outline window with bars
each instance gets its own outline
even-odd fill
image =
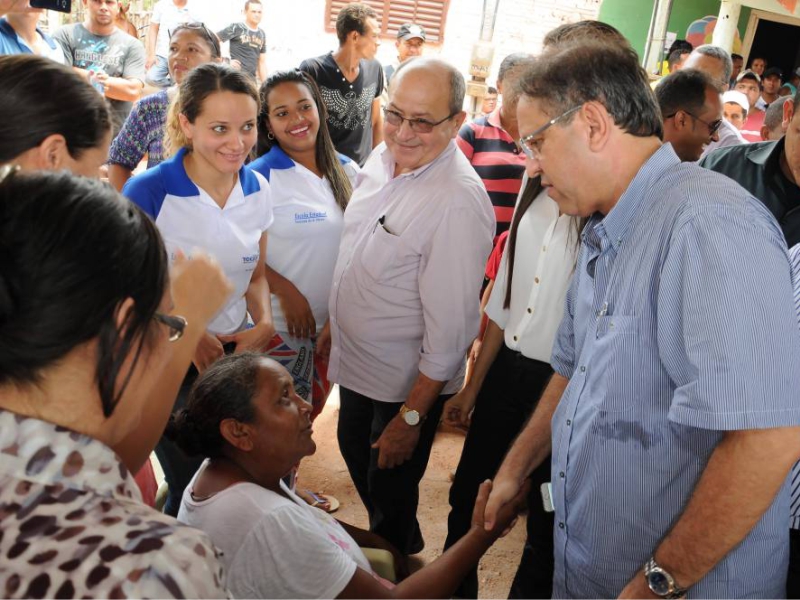
[[[376,11],[380,25],[380,32],[383,37],[395,39],[398,30],[404,23],[415,23],[422,26],[425,30],[428,44],[441,44],[443,40],[446,18],[450,0],[359,0],[370,6]],[[325,13],[326,31],[335,32],[336,17],[343,6],[347,5],[352,0],[326,0]]]

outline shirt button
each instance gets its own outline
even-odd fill
[[[571,426],[572,422],[569,418],[567,421],[566,419],[566,424],[567,426]]]
[[[559,473],[560,478],[563,479],[565,478],[565,474],[563,471]]]
[[[533,308],[531,307],[530,306],[527,310],[527,313],[530,314],[533,312]]]
[[[518,336],[514,336],[513,339],[515,342],[518,341]]]
[[[539,277],[535,277],[534,282],[538,284],[540,281]]]
[[[565,524],[563,522],[559,522],[558,526],[560,529],[564,529],[565,528]]]
[[[542,252],[546,252],[547,248],[546,244],[545,246],[542,247]]]
[[[580,369],[581,372],[585,372],[586,371],[586,367],[585,366],[581,366]]]

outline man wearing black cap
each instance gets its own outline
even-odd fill
[[[401,26],[397,33],[396,47],[397,49],[397,60],[389,65],[384,65],[385,80],[388,85],[398,65],[410,57],[421,56],[426,39],[426,32],[422,26],[412,23],[406,23]]]
[[[782,84],[782,72],[780,68],[776,67],[771,67],[766,69],[762,77],[762,92],[756,106],[759,110],[766,111],[767,107],[779,97],[778,92]]]

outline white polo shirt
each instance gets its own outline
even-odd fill
[[[314,316],[318,333],[323,328],[328,318],[328,300],[343,227],[343,212],[336,202],[328,180],[320,177],[305,167],[296,163],[278,146],[274,146],[269,152],[251,163],[248,167],[264,176],[269,182],[275,218],[269,230],[269,248],[267,263],[271,268],[293,283],[308,301]],[[272,294],[272,310],[276,331],[286,333],[288,328],[277,297]],[[353,185],[359,169],[356,163],[343,155],[338,155],[345,172]]]
[[[208,329],[213,334],[229,334],[242,329],[246,322],[246,302],[244,296],[260,256],[259,242],[262,234],[272,224],[273,216],[269,185],[261,175],[244,168],[240,169],[237,183],[223,209],[209,195],[190,180],[182,163],[186,152],[183,148],[173,157],[129,180],[123,188],[123,194],[153,218],[164,240],[171,263],[178,248],[189,258],[194,249],[198,248],[215,257],[234,286],[234,291],[226,303],[209,324]]]

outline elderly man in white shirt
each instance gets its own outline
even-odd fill
[[[441,59],[421,58],[401,65],[395,73],[389,102],[384,109],[384,142],[376,148],[363,168],[344,218],[344,229],[330,299],[330,380],[340,384],[339,444],[352,478],[369,513],[370,528],[408,555],[419,552],[425,545],[416,518],[419,482],[425,470],[444,400],[460,388],[465,355],[479,328],[479,295],[485,262],[491,250],[495,224],[493,209],[482,182],[453,141],[466,116],[462,109],[465,87],[463,76]]]

